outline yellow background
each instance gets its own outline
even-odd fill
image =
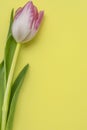
[[[27,74],[17,102],[16,110],[14,119],[13,130],[87,130],[87,0],[33,0],[34,4],[36,4],[39,9],[45,9],[45,17],[39,32],[35,38],[30,42],[33,44],[22,46],[19,56],[16,68],[15,75],[16,76],[23,66],[28,63],[30,64],[30,68]],[[0,3],[0,61],[2,60],[4,52],[4,48],[9,22],[10,12],[13,7],[16,9],[20,6],[22,6],[28,1],[24,0],[1,0]]]

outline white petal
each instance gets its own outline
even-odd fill
[[[31,30],[31,31],[27,36],[22,42],[24,43],[29,41],[33,39],[32,38],[36,35],[36,33],[39,31],[34,28],[34,22]]]
[[[19,42],[23,41],[28,34],[29,36],[29,34],[31,30],[30,31],[31,27],[30,29],[32,19],[33,18],[29,16],[29,12],[27,12],[24,10],[18,18],[14,20],[12,27],[12,33],[16,41]]]

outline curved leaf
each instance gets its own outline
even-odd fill
[[[7,40],[8,38],[11,34],[11,28],[13,20],[13,17],[14,9],[12,9],[10,19],[9,32],[8,30]]]
[[[16,43],[12,36],[10,36],[7,41],[5,51],[5,56],[4,60],[5,66],[4,64],[5,70],[5,78],[7,84],[8,77],[10,70],[12,61],[16,47]]]
[[[28,69],[29,65],[26,65],[22,70],[15,81],[12,87],[11,96],[10,100],[11,98],[10,102],[10,106],[8,116],[6,128],[6,130],[11,130],[13,122],[13,120],[15,109],[16,104],[19,92],[24,79],[26,73]]]
[[[5,49],[4,62],[4,72],[5,70],[4,79],[4,88],[6,88],[6,84],[8,79],[8,77],[10,70],[12,61],[16,47],[17,43],[16,42],[12,36],[11,32],[11,28],[13,20],[13,11],[12,9],[10,20],[10,24],[8,33],[6,45]]]

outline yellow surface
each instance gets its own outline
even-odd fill
[[[30,68],[28,72],[22,88],[18,100],[15,115],[14,121],[13,130],[87,130],[87,0],[54,0],[56,1],[50,0],[34,0],[33,2],[41,9],[45,9],[45,15],[43,23],[41,28],[36,38],[34,38],[29,46],[23,46],[20,52],[19,58],[17,64],[15,74],[16,75],[25,64],[28,63],[30,64]],[[23,6],[26,2],[26,0],[1,0],[0,3],[0,61],[2,60],[6,36],[9,23],[10,12],[13,7],[16,9],[20,6]]]

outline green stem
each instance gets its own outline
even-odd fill
[[[19,42],[16,47],[16,48],[13,58],[11,68],[10,70],[8,79],[5,92],[3,104],[2,111],[2,121],[1,130],[5,130],[6,128],[7,115],[8,113],[9,103],[11,91],[11,86],[14,72],[17,59],[21,44]]]

